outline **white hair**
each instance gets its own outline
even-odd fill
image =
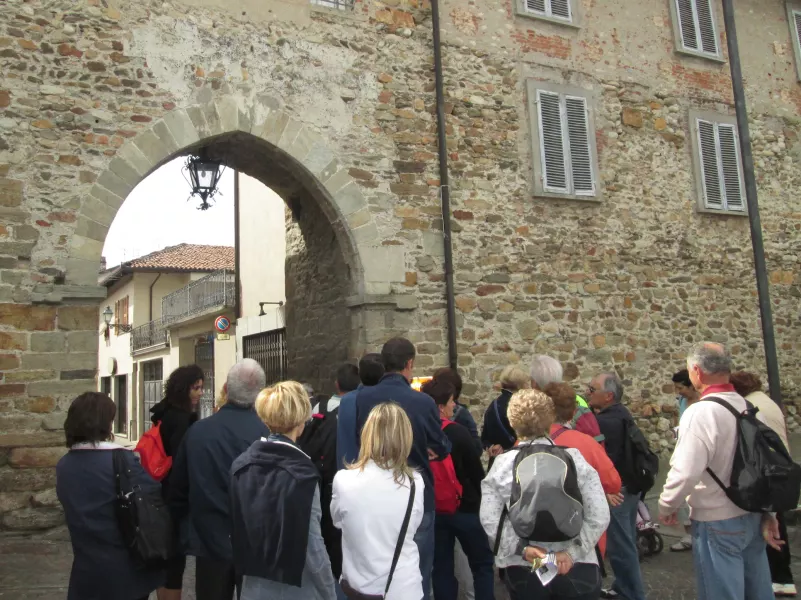
[[[233,405],[246,408],[254,405],[257,396],[266,385],[266,377],[263,369],[258,362],[247,357],[234,365],[230,370],[227,377],[227,401]]]
[[[688,356],[687,360],[688,368],[694,366],[698,366],[702,372],[710,375],[721,374],[730,374],[732,371],[732,359],[726,347],[722,344],[710,342],[702,342],[693,346]]]
[[[542,355],[538,355],[533,359],[530,371],[531,378],[542,391],[549,383],[559,383],[563,381],[563,369],[559,361],[548,356]]]

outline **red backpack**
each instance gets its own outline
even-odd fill
[[[456,513],[460,505],[463,488],[456,475],[452,458],[449,454],[445,459],[438,461],[431,461],[430,466],[433,471],[435,499],[435,508],[437,514],[452,514]],[[443,419],[441,421],[443,430],[454,421]]]
[[[146,431],[138,442],[135,450],[139,455],[141,463],[146,472],[156,481],[160,481],[164,479],[170,471],[172,464],[172,457],[167,456],[164,447],[160,431],[161,421]]]

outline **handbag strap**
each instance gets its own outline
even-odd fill
[[[513,444],[516,439],[516,437],[511,434],[503,423],[498,406],[498,402],[496,399],[493,403],[494,411],[498,422],[501,428]]]
[[[128,483],[127,471],[124,454],[125,450],[120,449],[112,450],[112,459],[117,497],[122,499],[125,495],[124,489],[131,486],[124,485]]]
[[[552,437],[551,435],[552,444],[560,435],[568,430],[566,427],[562,426]]]
[[[410,493],[406,511],[396,546],[390,571],[385,589],[384,596],[388,593],[395,570],[402,550],[409,524],[415,495],[415,483],[413,475],[410,480]]]
[[[502,532],[504,523],[508,514],[507,506],[504,504],[500,519],[499,520],[498,529],[497,529],[495,542],[493,550],[493,555],[496,557],[500,546]]]

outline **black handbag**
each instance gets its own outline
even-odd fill
[[[383,600],[388,592],[402,549],[405,539],[409,523],[412,510],[415,492],[415,486],[414,477],[411,478],[409,500],[397,543],[385,589],[384,594],[366,594],[353,589],[343,577],[340,582],[343,593],[350,600]]]
[[[131,451],[121,449],[112,451],[112,457],[116,488],[115,513],[122,537],[134,561],[142,568],[154,568],[163,567],[168,560],[175,555],[175,542],[173,524],[168,508],[163,499],[159,489],[143,490],[137,485],[132,484],[130,476],[130,458],[126,456]]]

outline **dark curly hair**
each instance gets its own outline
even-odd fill
[[[756,391],[762,391],[762,382],[758,375],[749,372],[739,371],[738,372],[732,373],[730,377],[730,382],[734,387],[737,393],[744,397]]]
[[[432,379],[427,382],[421,387],[421,391],[433,398],[435,402],[438,406],[445,406],[455,394],[455,388],[450,382],[443,379]]]
[[[174,370],[170,375],[165,385],[164,394],[164,398],[167,403],[187,411],[191,411],[190,389],[197,381],[205,379],[203,371],[198,365],[194,364],[180,367]]]
[[[116,414],[116,405],[108,395],[98,392],[85,392],[74,399],[68,410],[64,426],[67,447],[69,448],[78,443],[94,443],[111,440],[113,436],[112,428],[114,418]]]

